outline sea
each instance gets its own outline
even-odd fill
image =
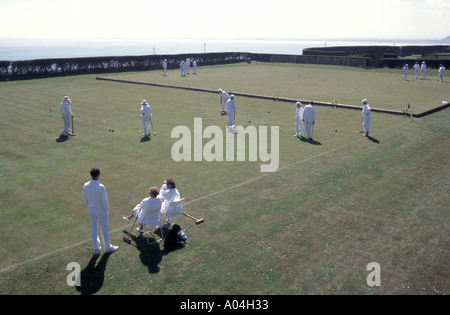
[[[375,45],[390,46],[429,45],[441,45],[441,41],[435,40],[401,41],[385,40],[309,40],[287,39],[36,39],[0,38],[0,61],[14,61],[59,58],[93,57],[110,56],[170,55],[194,53],[233,52],[283,54],[301,55],[306,48],[317,47],[360,46],[371,46]]]

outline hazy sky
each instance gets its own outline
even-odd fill
[[[182,38],[213,39],[247,38],[258,39],[265,38],[326,39],[440,39],[450,36],[450,0],[262,0],[229,0],[223,1],[207,0],[17,0],[0,0],[0,38],[101,38],[105,39],[120,38]]]

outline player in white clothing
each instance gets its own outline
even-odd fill
[[[442,82],[443,82],[443,74],[444,76],[445,66],[444,68],[443,64],[440,64],[439,73],[439,81]]]
[[[164,182],[160,190],[160,193],[163,200],[164,200],[162,204],[160,213],[165,216],[169,225],[171,224],[170,217],[168,213],[169,206],[172,202],[177,201],[181,199],[179,191],[177,190],[175,181],[171,178],[167,178]]]
[[[162,62],[163,70],[163,76],[166,76],[167,68],[167,59],[164,59],[163,64]]]
[[[414,66],[413,66],[415,74],[415,79],[419,79],[419,76],[420,66],[418,61],[417,60]]]
[[[403,80],[407,81],[407,77],[409,68],[409,66],[407,63],[402,69],[403,77],[402,75],[402,80]]]
[[[188,59],[186,59],[185,66],[186,70],[186,74],[189,75],[190,75],[190,60]]]
[[[180,74],[182,77],[186,75],[185,63],[183,59],[180,64]]]
[[[425,61],[423,61],[421,67],[421,79],[424,79],[422,80],[426,79],[426,70],[427,66]]]
[[[305,106],[303,113],[303,121],[304,121],[307,134],[306,140],[311,140],[312,138],[312,129],[316,119],[316,112],[314,107],[313,106],[313,102],[311,101],[309,105]]]
[[[145,198],[138,204],[134,208],[129,216],[122,218],[128,223],[134,217],[136,217],[136,221],[141,225],[138,229],[139,232],[144,232],[144,223],[148,226],[155,227],[161,224],[160,219],[160,212],[162,204],[161,196],[160,198],[159,193],[159,189],[156,187],[150,187],[148,193],[149,197]]]
[[[197,63],[195,59],[193,62],[193,74],[196,75],[197,73]]]
[[[303,123],[303,114],[304,110],[302,107],[302,106],[301,102],[297,102],[296,105],[297,106],[296,113],[295,118],[296,116],[296,133],[294,136],[298,137],[302,137]]]
[[[60,112],[62,116],[64,123],[64,128],[61,134],[61,136],[68,137],[72,135],[72,131],[70,130],[70,126],[71,120],[73,117],[73,115],[70,104],[71,102],[70,98],[66,95],[63,100],[60,104]]]
[[[141,114],[141,118],[144,130],[144,137],[148,137],[151,135],[150,120],[152,115],[152,111],[150,106],[146,100],[143,100],[141,103],[142,105],[140,109]]]
[[[229,94],[221,89],[218,90],[219,94],[219,98],[221,106],[221,110],[218,111],[223,114],[224,114],[226,109],[227,101],[228,101],[230,97]]]
[[[236,109],[236,105],[234,100],[235,96],[232,94],[227,102],[226,109],[226,113],[228,116],[227,124],[227,128],[230,129],[234,128],[234,124]]]
[[[365,137],[369,137],[369,133],[371,114],[371,109],[367,99],[364,99],[362,102],[364,105],[362,112],[363,126],[364,135]]]
[[[100,169],[94,167],[90,172],[92,180],[83,185],[83,193],[82,198],[89,211],[89,215],[91,224],[91,236],[95,255],[98,255],[101,249],[98,234],[98,223],[100,227],[104,246],[107,253],[110,253],[118,250],[118,246],[114,246],[110,244],[109,231],[109,216],[108,212],[109,206],[108,198],[106,190],[103,184],[99,183],[100,173],[101,175]]]

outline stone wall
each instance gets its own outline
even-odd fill
[[[41,78],[59,76],[86,74],[98,74],[112,72],[162,70],[162,63],[165,58],[168,62],[168,69],[180,69],[180,61],[188,59],[197,61],[198,66],[244,62],[251,60],[263,62],[297,63],[306,64],[333,65],[367,68],[388,67],[401,67],[406,63],[413,64],[417,57],[405,58],[398,58],[398,54],[412,54],[417,51],[421,56],[420,61],[426,61],[429,68],[436,68],[442,63],[446,68],[450,68],[450,59],[445,52],[450,52],[450,46],[435,46],[423,47],[419,46],[405,47],[375,46],[349,47],[313,48],[304,50],[303,55],[261,54],[238,52],[166,55],[92,57],[87,58],[44,59],[38,60],[16,61],[0,61],[0,81]]]
[[[21,61],[0,61],[0,81],[12,80],[29,79],[82,74],[97,74],[109,72],[142,71],[151,70],[162,70],[162,61],[167,58],[168,69],[180,69],[180,61],[188,59],[197,61],[198,66],[233,63],[246,61],[248,57],[248,53],[233,53],[228,53],[189,54],[169,55],[128,56],[114,57],[69,58],[61,59],[48,59]]]

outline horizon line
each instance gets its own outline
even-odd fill
[[[306,41],[319,42],[328,41],[332,42],[334,41],[341,42],[339,41],[374,42],[430,42],[450,42],[450,36],[443,38],[392,38],[388,37],[384,38],[377,37],[369,38],[353,37],[331,38],[307,38],[285,37],[238,37],[197,37],[183,38],[173,37],[169,38],[165,37],[137,37],[133,38],[127,37],[62,37],[44,37],[46,36],[38,37],[0,37],[0,40],[57,40],[72,41],[76,40],[91,41],[114,41],[118,40],[127,41],[145,41],[150,40],[173,41],[179,40],[186,41],[207,41],[209,40],[214,41],[241,40],[272,41]]]

